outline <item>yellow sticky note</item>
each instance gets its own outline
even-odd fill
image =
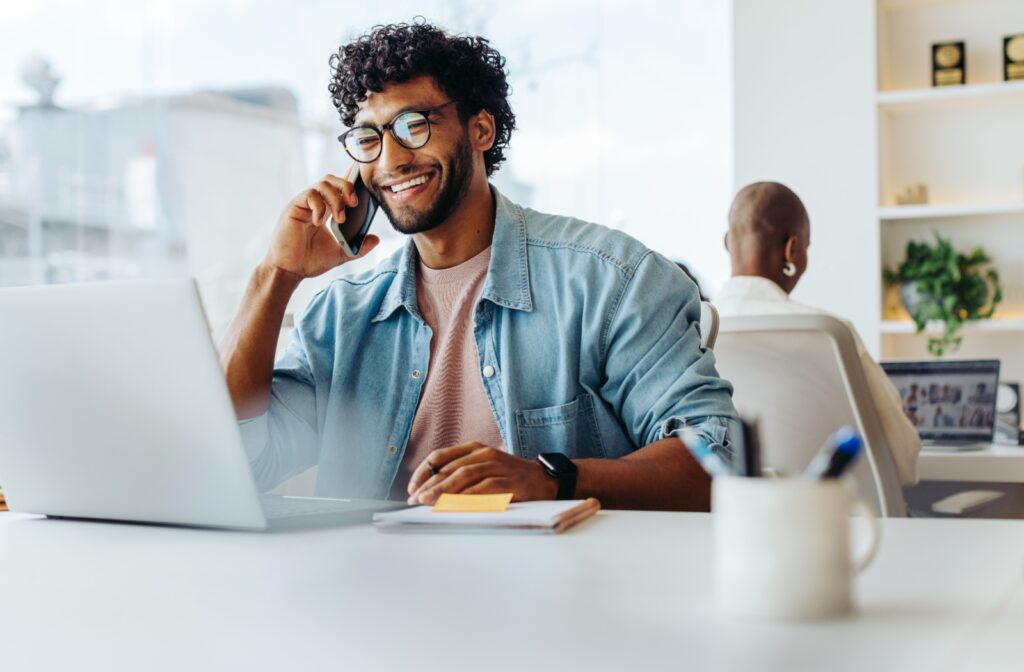
[[[440,496],[433,508],[433,512],[504,512],[513,498],[513,493],[474,495],[445,493]]]

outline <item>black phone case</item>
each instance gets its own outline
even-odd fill
[[[345,239],[353,255],[358,255],[362,245],[377,211],[379,204],[362,181],[361,177],[357,177],[356,181],[354,184],[360,203],[367,203],[366,212],[358,230],[351,240]],[[346,222],[352,212],[352,208],[346,208]]]

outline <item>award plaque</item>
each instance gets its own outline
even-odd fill
[[[963,41],[955,42],[937,43],[932,45],[932,82],[934,86],[962,85],[966,82],[965,45]]]
[[[1004,38],[1004,81],[1019,80],[1024,80],[1024,33],[1021,34],[1011,35]]]

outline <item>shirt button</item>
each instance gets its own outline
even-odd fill
[[[397,453],[397,447],[393,445],[389,445],[391,446],[388,446],[388,453],[393,454]]]
[[[416,369],[414,370],[413,370],[411,375],[413,379],[419,379],[422,375],[420,370]]]
[[[495,373],[495,369],[492,365],[488,365],[483,368],[483,373],[484,377],[488,379],[493,377]]]

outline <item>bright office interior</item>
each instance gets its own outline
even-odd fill
[[[485,36],[505,57],[517,127],[494,185],[515,202],[541,212],[569,215],[619,230],[687,268],[712,306],[733,273],[725,241],[732,199],[743,186],[766,180],[788,185],[807,207],[811,234],[807,268],[791,298],[841,319],[834,323],[802,315],[758,322],[722,313],[715,350],[723,377],[735,382],[737,407],[760,415],[763,447],[779,471],[795,471],[807,458],[772,448],[845,417],[884,456],[861,459],[850,485],[883,520],[877,554],[853,589],[862,612],[833,631],[702,621],[717,596],[693,577],[711,572],[711,554],[748,549],[702,519],[665,513],[606,512],[565,536],[574,561],[629,543],[678,560],[683,571],[666,578],[627,551],[623,567],[640,573],[635,587],[604,564],[581,573],[535,548],[523,553],[528,581],[557,582],[560,568],[572,575],[538,600],[553,613],[571,596],[566,618],[629,613],[631,623],[572,630],[591,666],[667,669],[678,654],[670,621],[689,623],[694,655],[714,669],[816,669],[812,655],[794,653],[815,636],[819,652],[852,640],[859,651],[834,669],[1013,669],[1022,652],[1011,627],[1024,619],[1024,461],[1020,397],[1024,374],[1024,5],[1020,0],[761,0],[602,1],[393,0],[387,3],[254,0],[42,0],[0,7],[0,289],[126,279],[195,278],[214,342],[220,342],[267,247],[283,205],[326,173],[344,175],[351,161],[335,138],[345,129],[327,91],[330,54],[374,26],[422,17],[450,32]],[[386,570],[399,587],[464,606],[481,590],[523,623],[537,614],[525,597],[493,593],[487,575],[440,563],[448,549],[403,547],[404,537],[360,528],[341,541],[307,539],[312,576],[382,620],[369,575]],[[856,361],[887,362],[899,407],[917,429],[951,429],[916,457],[916,479],[904,479],[884,446],[894,441],[873,401],[880,393]],[[399,669],[432,643],[412,625],[432,618],[430,608],[418,603],[396,622],[408,643],[381,654],[361,618],[322,611],[361,636],[351,642],[353,669]],[[937,254],[944,240],[966,258],[982,249],[974,296],[964,289],[955,255],[930,277],[951,293],[932,297],[904,276],[910,244],[925,243]],[[306,303],[340,273],[374,267],[406,240],[378,217],[374,231],[383,241],[365,258],[302,284],[289,303],[277,347],[282,352]],[[453,534],[455,552],[498,571],[517,572],[515,536],[483,542]],[[252,599],[247,587],[212,570],[168,575],[239,603]],[[25,544],[68,554],[65,539],[7,526],[20,572],[36,562]],[[97,594],[40,592],[20,586],[6,605],[48,599],[72,614]],[[566,653],[547,643],[508,653],[496,669],[547,668],[530,653],[541,650],[572,669]],[[304,632],[283,629],[288,646],[311,645],[312,661],[333,662],[322,642],[332,631],[317,625]],[[92,535],[68,532],[100,559],[125,540],[125,531],[101,527]],[[351,576],[336,577],[319,555],[372,545],[379,556],[356,554]],[[999,385],[976,390],[955,363],[995,361]],[[246,562],[243,545],[271,557],[275,539],[217,543],[230,562]],[[785,384],[796,403],[771,399],[773,386],[805,359],[823,367]],[[171,531],[140,526],[139,539],[168,556],[179,549]],[[949,445],[974,411],[989,435],[967,446]],[[465,654],[488,656],[490,636],[480,623],[457,621],[475,635]],[[283,494],[312,495],[315,468],[277,488]],[[297,609],[312,608],[284,589],[261,588],[260,597]],[[125,599],[145,612],[148,596],[187,609],[170,588]],[[890,362],[915,362],[926,372],[954,371],[922,384]],[[277,556],[254,569],[254,576],[279,576],[297,568]],[[754,496],[721,488],[717,493],[731,507],[760,507]],[[666,588],[692,600],[682,614],[653,598]],[[818,403],[821,422],[770,419]],[[738,631],[753,644],[747,652],[709,644]],[[151,655],[156,644],[147,631],[123,655]],[[134,627],[104,606],[96,620],[134,633]],[[464,576],[482,582],[444,595],[436,585]],[[525,629],[539,639],[559,620],[544,616]],[[182,538],[183,558],[202,564],[205,550]],[[412,571],[396,559],[406,552],[437,572]],[[216,650],[211,637],[188,630],[182,641]],[[261,643],[261,662],[287,664],[287,657]],[[40,653],[40,669],[59,669],[70,659]],[[248,647],[252,634],[226,629],[224,641]],[[931,298],[938,307],[929,318],[910,314]],[[227,665],[240,660],[219,649],[211,660]],[[230,612],[199,617],[212,627]],[[106,650],[76,634],[94,656]],[[651,610],[629,591],[658,603]],[[786,600],[785,581],[771,599]],[[32,660],[24,643],[15,659]],[[706,554],[687,554],[690,541]]]

